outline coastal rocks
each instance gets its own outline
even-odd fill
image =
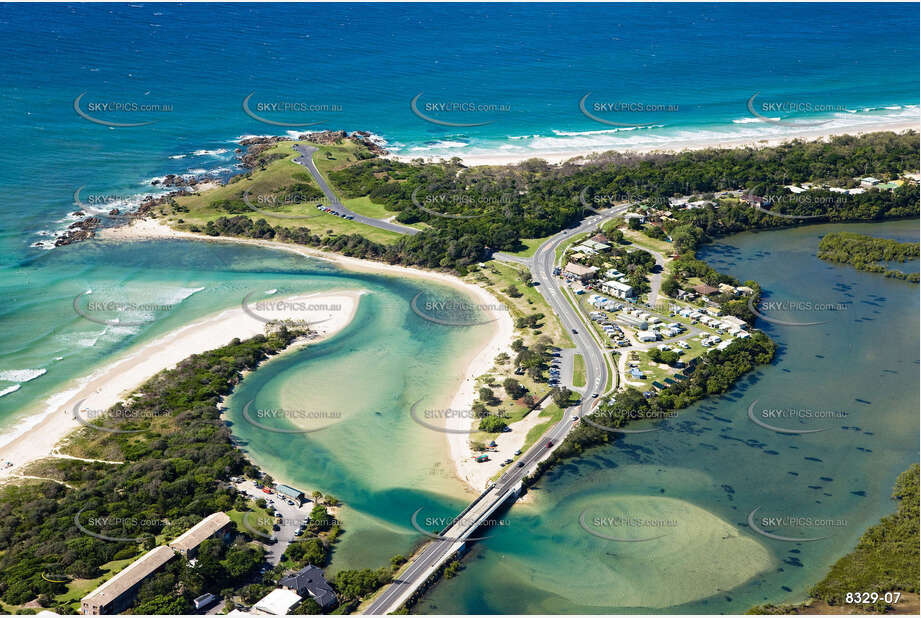
[[[344,131],[334,131],[329,130],[313,133],[303,134],[298,137],[299,140],[303,140],[322,145],[332,145],[337,144],[348,137],[348,134]]]
[[[268,156],[263,155],[264,152],[276,144],[283,141],[291,141],[290,137],[278,136],[260,136],[243,139],[238,143],[246,148],[245,154],[240,157],[240,165],[247,169],[253,169],[264,166],[272,160],[279,158],[284,155],[279,154]]]
[[[111,216],[116,216],[120,215],[120,211],[118,208],[114,208],[108,212],[108,215]]]
[[[100,220],[96,217],[89,217],[71,224],[63,234],[55,240],[54,246],[57,247],[68,245],[94,237],[96,229],[100,226]]]

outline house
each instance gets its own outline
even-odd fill
[[[637,333],[637,340],[641,342],[654,342],[658,340],[658,336],[654,333],[650,332]]]
[[[895,181],[891,182],[880,183],[875,187],[880,190],[893,190],[897,188],[903,184],[903,181]]]
[[[749,325],[743,320],[734,316],[725,316],[721,318],[723,323],[727,329],[735,328],[745,330]]]
[[[700,284],[692,288],[694,291],[702,296],[708,296],[719,293],[719,289],[715,287],[711,286],[707,284]]]
[[[644,375],[638,368],[634,367],[630,371],[631,376],[637,379],[645,379]]]
[[[198,548],[202,542],[210,538],[216,538],[224,536],[228,531],[231,520],[227,513],[217,512],[207,517],[168,544],[170,548],[188,559],[194,558]]]
[[[308,565],[302,569],[279,579],[279,585],[302,596],[308,595],[316,601],[321,608],[326,609],[335,605],[338,600],[336,595],[332,588],[326,580],[321,569],[313,565]]]
[[[770,205],[771,201],[769,198],[757,196],[750,194],[744,194],[740,196],[740,200],[750,205],[759,207],[763,205]]]
[[[161,545],[148,552],[120,571],[113,577],[91,592],[81,600],[81,614],[88,615],[119,614],[132,605],[135,600],[139,589],[143,581],[170,561],[176,554],[170,547]]]
[[[590,267],[579,264],[570,261],[566,266],[564,270],[565,275],[570,279],[577,279],[583,282],[593,279],[598,270],[598,267]]]
[[[278,484],[276,487],[276,491],[280,494],[291,498],[301,504],[306,500],[305,495],[303,492],[295,488],[282,484]]]
[[[645,223],[645,216],[639,213],[631,213],[624,214],[624,219],[628,222],[633,219],[638,219],[640,224]]]
[[[736,289],[739,293],[747,295],[753,295],[755,292],[753,288],[746,286],[738,286]]]
[[[595,249],[588,245],[583,243],[572,249],[578,253],[575,255],[586,256],[591,256],[596,254],[597,252]]]
[[[607,281],[601,284],[601,287],[603,291],[613,296],[624,299],[634,296],[634,291],[631,285],[611,280],[613,281]]]
[[[301,602],[302,598],[294,592],[288,589],[282,588],[276,588],[253,606],[250,613],[258,615],[274,615],[276,616],[287,615],[291,609]]]
[[[872,187],[878,185],[881,181],[874,177],[867,177],[860,179],[860,184],[865,187]]]
[[[602,233],[598,233],[591,237],[591,240],[600,243],[608,243],[608,238]]]
[[[736,295],[737,291],[735,287],[731,285],[725,283],[721,283],[717,285],[720,293]]]
[[[581,246],[587,247],[596,252],[601,253],[609,251],[611,247],[610,245],[602,242],[595,241],[590,239],[583,242]]]

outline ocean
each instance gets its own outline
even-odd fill
[[[167,174],[209,174],[221,179],[239,171],[235,150],[241,136],[293,134],[324,129],[365,130],[391,151],[412,157],[658,147],[680,142],[775,138],[809,128],[843,130],[918,118],[918,9],[910,4],[574,4],[224,4],[129,4],[0,4],[0,118],[4,140],[0,171],[0,291],[5,299],[0,321],[0,442],[12,439],[27,426],[27,416],[54,408],[54,395],[112,358],[187,322],[241,302],[249,291],[273,288],[292,292],[371,286],[388,309],[380,315],[365,314],[341,339],[353,348],[322,348],[330,368],[353,375],[364,391],[354,404],[356,422],[394,413],[426,373],[417,363],[391,375],[392,381],[362,376],[358,368],[369,358],[363,343],[416,355],[424,325],[405,316],[406,289],[382,279],[345,274],[320,262],[256,248],[183,242],[87,243],[53,249],[53,238],[74,221],[73,211],[103,213],[112,207],[131,208]],[[390,494],[403,503],[438,505],[447,512],[462,502],[461,489],[437,470],[431,440],[401,425],[402,439],[421,441],[394,461],[410,461],[409,471],[384,481],[377,475],[365,485],[352,482],[367,460],[359,457],[339,466],[327,451],[315,451],[317,459],[272,460],[272,439],[250,445],[293,482],[314,483],[354,505],[356,543],[344,536],[340,564],[372,566],[417,542],[397,512],[372,513],[372,504]],[[139,324],[114,327],[88,322],[73,312],[73,298],[86,290],[165,308],[142,315]],[[289,374],[266,386],[272,398],[304,397],[303,380],[322,380],[323,361],[304,352],[300,367],[278,366]],[[449,372],[461,344],[445,335],[418,357]],[[876,495],[848,533],[851,541],[861,526],[886,511],[887,502]],[[902,462],[898,457],[881,472],[875,487],[888,488]],[[427,496],[417,490],[420,464],[438,481]],[[368,394],[383,389],[392,395],[386,406],[375,409]],[[380,319],[399,326],[389,339],[373,327]],[[827,355],[828,375],[847,363],[842,356]],[[339,468],[306,470],[309,464],[326,461]],[[481,585],[467,574],[450,585]],[[493,603],[476,609],[510,608]]]

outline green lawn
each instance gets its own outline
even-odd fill
[[[556,405],[552,403],[539,412],[539,417],[549,419],[531,428],[526,437],[524,445],[521,450],[526,451],[542,437],[544,433],[561,420],[563,416],[563,410]]]
[[[525,245],[526,248],[520,251],[515,252],[505,251],[506,254],[524,258],[529,258],[533,256],[538,248],[553,235],[540,238],[528,239],[521,239],[521,243]]]
[[[585,370],[585,362],[583,356],[577,353],[574,357],[574,364],[573,385],[577,387],[585,386],[586,381]]]
[[[129,558],[111,561],[100,566],[104,574],[94,579],[75,579],[68,584],[65,592],[55,596],[54,599],[56,603],[72,603],[76,609],[81,599],[88,593],[93,590],[112,577],[135,560],[141,555],[139,551],[138,556]]]
[[[336,236],[344,234],[360,234],[373,241],[386,244],[394,243],[402,235],[341,218],[316,210],[316,204],[326,201],[324,197],[278,206],[261,206],[260,197],[276,194],[286,195],[286,188],[296,184],[306,184],[319,191],[319,187],[305,168],[292,160],[297,156],[293,148],[295,142],[282,142],[264,152],[268,154],[278,153],[285,154],[285,158],[273,160],[263,169],[254,169],[249,177],[243,177],[232,183],[197,194],[178,197],[176,201],[178,207],[175,211],[167,206],[156,210],[157,214],[164,216],[169,224],[187,231],[193,224],[201,228],[209,221],[221,217],[246,216],[253,220],[264,219],[273,226],[304,227],[321,236]],[[358,147],[350,142],[342,146],[321,146],[314,158],[321,172],[330,169]],[[219,206],[224,199],[240,204],[244,191],[249,197],[249,201],[260,209],[290,215],[304,215],[302,219],[291,219],[249,210],[244,206],[237,212],[231,212]],[[327,151],[335,153],[341,158],[327,161],[324,156]]]

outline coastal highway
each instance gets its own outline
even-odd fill
[[[379,219],[367,217],[354,212],[345,207],[320,173],[312,158],[313,153],[319,149],[310,145],[295,144],[294,149],[302,155],[295,158],[294,162],[304,166],[314,178],[325,195],[329,203],[329,208],[341,214],[351,215],[356,222],[397,233],[413,235],[419,233],[419,229]]]
[[[412,558],[406,569],[363,610],[364,615],[383,615],[397,610],[438,568],[441,564],[459,551],[468,537],[508,500],[517,494],[521,481],[528,474],[561,443],[576,422],[576,415],[589,413],[598,400],[592,397],[593,392],[601,393],[608,380],[608,370],[603,351],[591,336],[574,308],[563,295],[560,280],[552,275],[556,248],[574,236],[590,230],[604,221],[622,213],[627,207],[620,207],[590,217],[577,227],[565,230],[544,242],[530,261],[534,284],[569,331],[578,352],[584,356],[586,368],[586,393],[579,405],[565,411],[562,420],[555,425],[534,445],[517,459],[480,497],[441,537],[428,543]],[[484,528],[484,534],[488,535],[488,528]]]

